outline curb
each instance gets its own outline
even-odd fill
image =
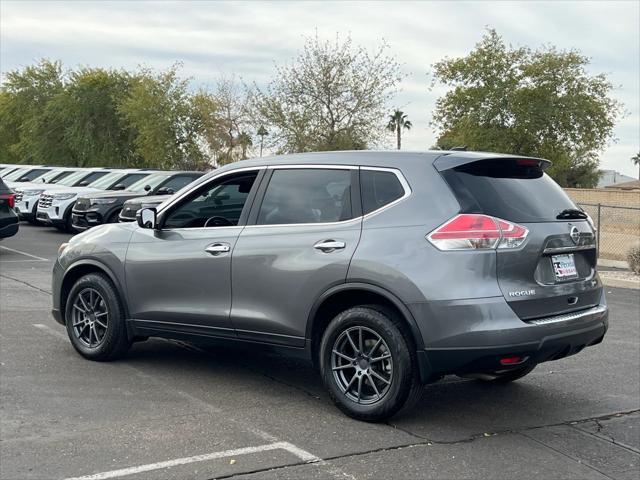
[[[624,288],[640,290],[640,280],[628,280],[603,276],[601,271],[600,275],[603,285],[610,287]]]
[[[626,261],[616,260],[612,260],[600,258],[598,258],[597,262],[597,266],[607,267],[611,268],[628,269],[630,268],[628,262]]]

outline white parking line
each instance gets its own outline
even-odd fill
[[[119,477],[136,473],[165,468],[172,466],[226,457],[240,454],[236,452],[241,450],[247,453],[253,453],[277,449],[285,449],[306,463],[314,464],[323,469],[329,476],[338,479],[355,478],[333,466],[328,462],[297,446],[288,442],[281,441],[276,437],[258,428],[246,424],[231,417],[227,417],[228,421],[237,425],[243,430],[272,443],[256,447],[248,447],[244,449],[232,450],[185,458],[145,465],[78,477],[72,477],[65,480],[96,480]],[[173,393],[180,396],[213,412],[220,413],[220,409],[186,392],[173,388]],[[139,376],[160,385],[167,387],[166,383],[131,365],[126,366]],[[32,324],[37,328],[58,338],[68,341],[68,336],[44,324]],[[260,449],[253,451],[247,451],[247,449]],[[197,346],[193,348],[200,350]],[[136,470],[142,468],[144,470]]]
[[[263,452],[272,450],[281,449],[288,451],[306,463],[312,463],[320,461],[319,458],[287,442],[278,442],[258,446],[241,448],[188,457],[179,458],[166,461],[126,468],[77,477],[68,478],[65,480],[102,480],[135,474],[199,462],[208,461],[222,458]]]
[[[20,254],[40,261],[49,261],[49,260],[29,253],[3,246],[0,246],[0,249],[3,249],[11,252]]]

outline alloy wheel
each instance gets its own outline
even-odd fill
[[[106,301],[98,291],[92,288],[85,288],[78,293],[73,304],[72,322],[73,332],[77,339],[89,348],[95,348],[102,344],[105,338],[108,327],[108,309]]]
[[[393,359],[387,344],[382,337],[369,327],[355,326],[347,329],[340,334],[336,340],[332,349],[331,364],[334,378],[341,392],[354,402],[361,404],[372,404],[381,400],[388,392],[391,386],[393,375]]]

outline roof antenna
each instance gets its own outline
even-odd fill
[[[458,146],[450,148],[450,151],[467,151],[467,146],[465,145],[463,146]]]

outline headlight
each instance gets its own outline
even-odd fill
[[[116,199],[102,198],[98,199],[90,199],[91,206],[92,205],[100,205],[111,204],[116,202]]]
[[[57,193],[53,195],[53,198],[57,200],[64,200],[71,199],[77,196],[77,193]]]
[[[44,189],[24,189],[26,190],[22,190],[23,195],[28,196],[39,195],[44,192]]]

